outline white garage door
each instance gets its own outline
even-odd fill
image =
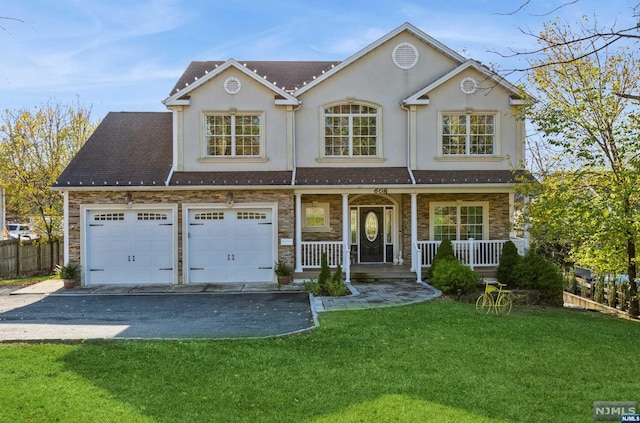
[[[273,265],[273,250],[274,236],[273,213],[271,209],[235,209],[229,210],[200,209],[188,211],[188,253],[189,283],[231,282],[270,282],[274,280]]]
[[[171,210],[110,210],[108,211],[89,211],[87,215],[87,251],[85,265],[88,284],[169,284],[174,282],[174,273],[173,214]]]

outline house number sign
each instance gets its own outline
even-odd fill
[[[375,188],[374,191],[375,194],[387,194],[387,188]]]

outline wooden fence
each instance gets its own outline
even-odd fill
[[[50,272],[56,265],[61,263],[62,259],[62,242],[58,241],[54,241],[44,242],[39,240],[29,241],[20,241],[16,239],[4,240],[0,242],[0,279],[16,278],[33,275],[45,275]]]

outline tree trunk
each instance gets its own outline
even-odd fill
[[[637,274],[636,267],[636,251],[635,242],[631,240],[628,240],[627,245],[627,255],[628,263],[627,270],[629,281],[629,287],[631,294],[629,302],[629,312],[630,316],[634,317],[638,317],[639,311],[639,306],[637,286],[636,279]]]

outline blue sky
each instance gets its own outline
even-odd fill
[[[538,32],[543,22],[556,18],[573,23],[583,15],[596,16],[600,23],[626,25],[633,21],[632,8],[638,0],[582,0],[569,4],[546,16],[538,16],[574,0],[531,0],[527,6],[515,15],[503,15],[516,9],[527,0],[459,0],[455,1],[347,0],[286,1],[282,0],[22,0],[2,3],[0,16],[19,19],[23,22],[0,19],[0,88],[0,110],[39,106],[51,99],[67,104],[79,99],[81,104],[93,107],[93,118],[100,119],[109,111],[165,111],[161,103],[191,60],[225,60],[232,57],[238,60],[343,60],[405,22],[411,23],[449,47],[468,57],[506,69],[522,65],[491,52],[535,47],[533,39],[521,33],[519,27]],[[513,74],[508,78],[515,83],[523,75]]]

